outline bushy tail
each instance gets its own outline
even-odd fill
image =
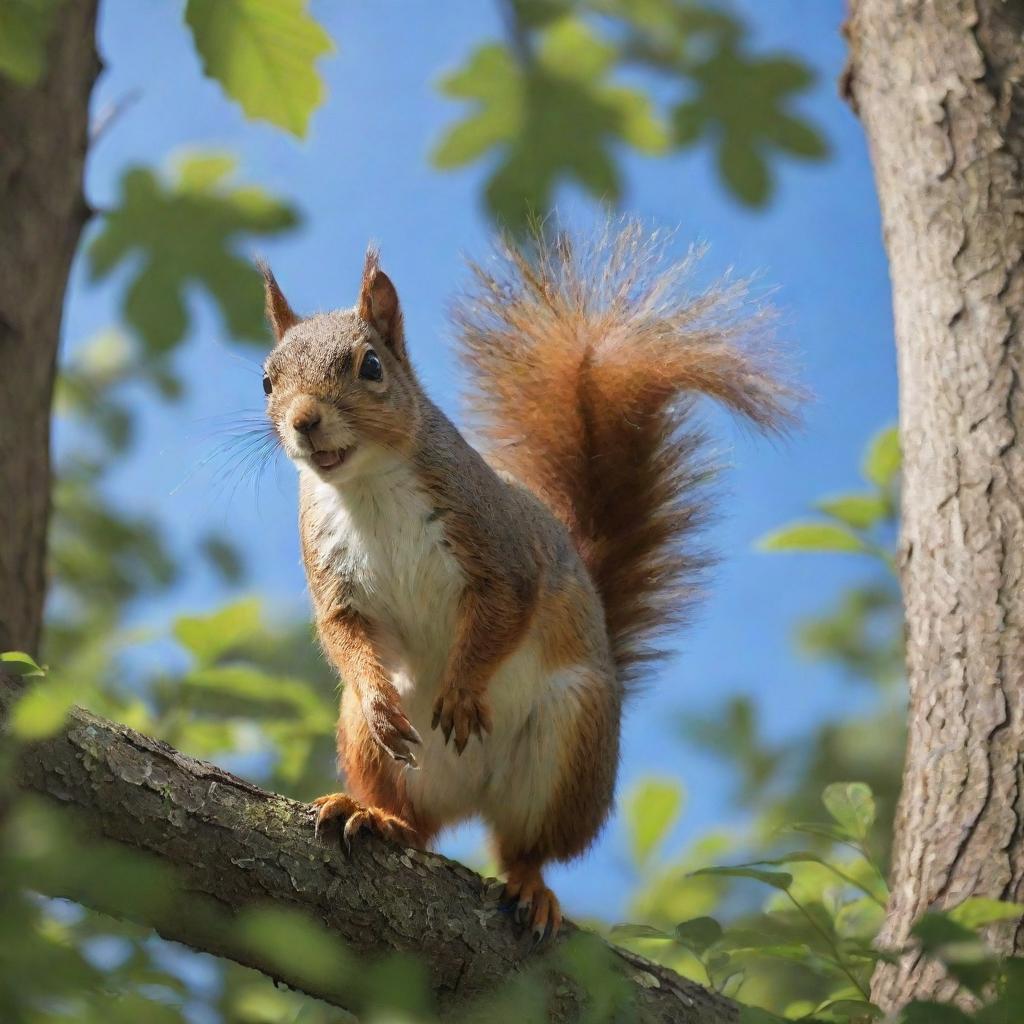
[[[475,286],[455,305],[454,318],[473,376],[470,401],[494,463],[509,471],[546,501],[570,530],[601,594],[617,672],[624,687],[636,682],[643,666],[662,655],[657,638],[684,620],[698,593],[710,555],[692,539],[708,516],[708,482],[713,471],[703,432],[691,423],[694,396],[711,396],[765,430],[778,429],[790,416],[793,394],[772,372],[770,352],[763,346],[765,312],[741,317],[742,284],[727,284],[690,296],[682,290],[694,260],[664,265],[665,239],[649,235],[633,221],[611,227],[589,245],[559,235],[545,240],[539,230],[525,247],[504,240],[494,263],[472,266]]]

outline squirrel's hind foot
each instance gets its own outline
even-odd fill
[[[413,827],[397,816],[374,807],[364,807],[348,794],[339,792],[316,798],[311,805],[317,809],[315,824],[315,833],[318,838],[325,824],[337,820],[343,820],[342,838],[347,852],[351,854],[353,838],[363,830],[406,847],[418,847],[419,836]]]
[[[534,865],[512,865],[509,870],[504,896],[506,904],[514,907],[516,920],[529,928],[533,936],[534,947],[557,935],[562,922],[562,918],[559,901],[551,889],[545,884],[540,869]]]

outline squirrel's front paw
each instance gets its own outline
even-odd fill
[[[491,733],[492,723],[490,711],[483,696],[466,689],[447,689],[437,699],[433,709],[432,728],[440,728],[447,744],[454,732],[455,740],[454,745],[459,754],[463,753],[471,734],[476,734],[482,741],[484,733]]]
[[[363,702],[364,715],[372,735],[377,744],[396,760],[415,768],[418,764],[409,744],[418,744],[422,742],[420,735],[399,706],[382,695],[370,695]]]

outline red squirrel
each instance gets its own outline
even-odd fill
[[[506,878],[506,895],[539,942],[558,930],[562,914],[541,873],[547,861],[575,858],[593,842],[609,815],[615,789],[622,704],[661,656],[656,640],[683,619],[698,590],[707,555],[686,542],[707,517],[705,438],[690,424],[693,395],[709,395],[766,430],[777,429],[789,415],[791,392],[778,378],[763,347],[749,344],[736,286],[686,297],[681,288],[688,265],[660,267],[664,244],[628,222],[583,248],[564,235],[503,244],[496,262],[472,267],[475,285],[455,309],[461,356],[472,376],[472,408],[487,455],[476,450],[424,392],[411,363],[398,295],[372,247],[367,254],[356,306],[304,318],[296,314],[265,264],[266,312],[277,343],[264,364],[268,415],[299,476],[302,551],[321,645],[344,682],[338,731],[339,762],[349,790],[316,799],[317,825],[342,819],[346,844],[364,827],[406,846],[425,847],[443,827],[474,815],[485,819]]]

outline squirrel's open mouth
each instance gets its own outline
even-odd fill
[[[347,447],[346,449],[326,450],[320,450],[314,451],[311,455],[312,460],[318,468],[325,470],[333,469],[342,464],[346,459],[352,449]]]

